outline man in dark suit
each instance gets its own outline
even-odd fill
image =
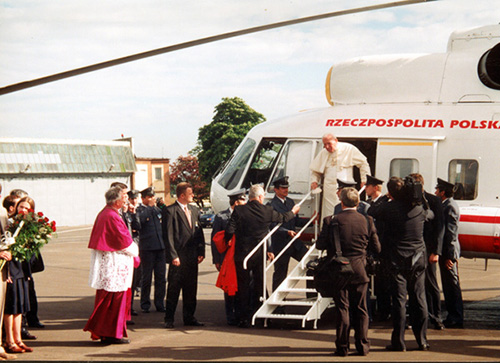
[[[340,243],[343,256],[349,258],[354,274],[346,287],[334,293],[335,306],[337,319],[336,348],[335,355],[342,356],[347,356],[349,351],[349,337],[351,325],[355,331],[355,346],[359,354],[364,356],[368,354],[369,350],[368,330],[369,324],[369,318],[367,304],[367,294],[369,279],[365,270],[367,249],[374,253],[379,253],[381,248],[372,217],[364,216],[356,210],[359,202],[359,194],[355,188],[349,187],[342,190],[340,198],[343,211],[334,217],[330,216],[324,219],[322,231],[316,244],[317,249],[326,249],[328,256],[336,255],[332,219],[338,222]],[[350,320],[350,310],[352,314],[352,320]]]
[[[454,185],[448,182],[438,178],[435,194],[442,200],[443,210],[443,217],[444,231],[442,253],[439,263],[445,304],[448,314],[443,324],[448,328],[463,328],[463,302],[459,278],[458,267],[458,262],[460,255],[460,245],[458,239],[458,224],[460,216],[459,208],[456,202],[453,198],[454,190]]]
[[[273,291],[278,287],[287,276],[290,257],[292,257],[299,262],[307,252],[307,247],[298,238],[287,250],[274,265],[273,281],[272,285]],[[297,215],[296,217],[287,222],[283,223],[273,235],[270,252],[277,256],[296,234],[296,227],[302,225]],[[288,191],[289,185],[287,176],[273,181],[275,195],[273,199],[267,204],[272,206],[276,212],[284,213],[291,211],[295,203],[291,198],[288,198]],[[271,228],[275,227],[271,224]]]
[[[442,245],[444,229],[443,228],[443,213],[442,204],[440,198],[435,195],[429,193],[424,190],[424,196],[429,208],[434,214],[434,219],[424,222],[424,240],[426,247],[428,262],[425,275],[425,282],[426,296],[428,308],[429,322],[434,325],[435,330],[443,330],[444,326],[442,322],[441,313],[441,298],[439,285],[437,279],[437,264],[442,253]],[[415,173],[410,175],[416,181],[421,183],[422,187],[424,186],[424,179],[421,174]]]
[[[392,351],[406,351],[404,336],[406,323],[406,311],[407,295],[409,295],[409,306],[410,322],[419,350],[428,350],[427,332],[428,316],[425,292],[425,271],[427,262],[425,244],[423,238],[423,230],[425,221],[433,218],[433,211],[427,210],[410,198],[413,194],[408,189],[403,180],[397,177],[392,177],[387,184],[389,200],[381,198],[370,207],[367,213],[378,221],[383,221],[385,230],[384,237],[387,237],[392,275],[393,330],[390,344],[385,348]]]
[[[141,300],[141,308],[144,313],[148,313],[151,306],[150,296],[152,277],[154,271],[155,290],[154,293],[154,302],[157,312],[165,312],[164,302],[166,285],[165,277],[166,273],[165,246],[163,238],[162,219],[162,215],[160,210],[156,205],[155,194],[153,188],[149,187],[141,191],[142,204],[137,207],[137,214],[139,218],[140,225],[138,229],[139,233],[139,253],[141,261],[142,269]]]
[[[211,236],[211,246],[213,262],[219,272],[227,252],[219,253],[213,240],[215,234],[226,229],[228,222],[235,207],[239,205],[244,205],[246,202],[245,192],[246,192],[245,188],[229,194],[230,206],[229,208],[217,214],[214,219]],[[225,309],[227,321],[228,325],[237,325],[238,323],[237,317],[236,302],[235,296],[230,296],[226,293],[224,293]]]
[[[205,254],[205,240],[199,219],[200,213],[198,208],[192,205],[194,195],[192,187],[189,183],[182,182],[176,187],[177,201],[165,209],[164,214],[164,233],[167,246],[167,261],[170,265],[167,278],[168,282],[165,321],[165,328],[170,329],[174,327],[174,317],[181,289],[183,293],[183,321],[185,326],[204,326],[194,316],[197,302],[198,264],[204,260]]]
[[[249,202],[245,205],[235,207],[227,227],[225,235],[225,240],[230,241],[233,235],[236,234],[235,251],[234,256],[237,274],[238,290],[237,294],[240,314],[239,321],[239,327],[249,327],[252,314],[258,308],[259,304],[258,298],[263,295],[263,247],[248,260],[248,269],[243,269],[243,262],[246,257],[259,243],[267,235],[271,223],[283,223],[293,219],[300,209],[299,205],[295,205],[292,210],[285,213],[280,213],[276,211],[269,205],[263,205],[265,194],[263,187],[260,185],[254,185],[250,188],[249,195]],[[250,305],[251,288],[250,284],[251,280],[251,273],[253,277],[253,292],[254,302]],[[272,259],[274,255],[268,252],[268,256]]]

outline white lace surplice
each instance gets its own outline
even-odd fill
[[[138,249],[136,244],[133,242],[131,246],[124,250],[112,252],[91,249],[91,254],[89,284],[92,288],[98,289],[102,289],[109,292],[118,292],[125,291],[131,287],[134,268],[133,256],[138,256]]]

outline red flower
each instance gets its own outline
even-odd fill
[[[41,212],[36,213],[39,215],[37,216],[43,217],[43,213]]]
[[[44,219],[45,222],[49,222],[49,220],[46,216]]]
[[[30,208],[28,211],[30,213],[34,213],[34,210]]]

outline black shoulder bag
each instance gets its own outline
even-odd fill
[[[344,288],[350,281],[354,273],[352,267],[348,258],[342,256],[340,241],[339,227],[338,222],[334,219],[332,219],[330,228],[333,228],[333,236],[336,252],[334,256],[328,256],[322,257],[315,261],[311,261],[307,267],[313,271],[314,281],[314,285],[317,291],[324,297],[333,297],[335,292],[337,292]]]

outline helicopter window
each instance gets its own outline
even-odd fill
[[[312,145],[312,141],[290,141],[285,147],[278,162],[276,170],[272,179],[272,181],[288,175],[289,179],[289,193],[296,194],[307,194],[309,190],[309,177],[310,175],[309,166],[311,159]],[[273,191],[272,183],[268,189],[269,193]]]
[[[260,144],[251,163],[251,166],[244,180],[242,187],[247,188],[254,184],[262,183],[267,184],[274,166],[277,160],[277,157],[286,141],[286,139],[276,138],[271,139],[263,139]]]
[[[476,160],[455,159],[450,162],[448,173],[449,181],[455,184],[455,188],[454,199],[459,200],[472,200],[477,197],[478,163]]]
[[[419,163],[417,159],[392,159],[390,166],[390,173],[389,178],[394,176],[403,178],[407,176],[412,173],[418,173],[419,169]]]
[[[239,182],[245,168],[256,145],[256,142],[252,139],[248,138],[237,153],[235,155],[233,159],[231,160],[223,174],[219,180],[219,184],[227,190],[231,190],[235,188]]]

